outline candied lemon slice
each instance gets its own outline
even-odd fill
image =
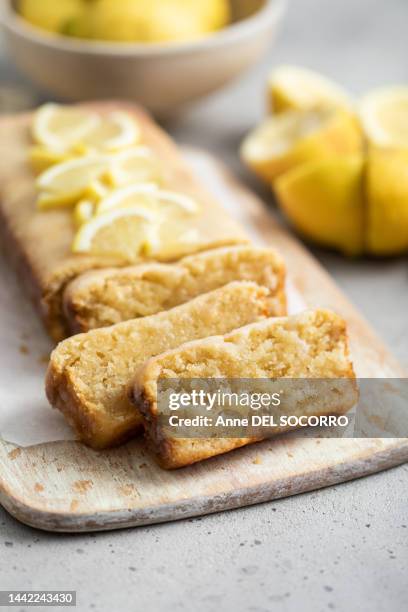
[[[80,200],[76,205],[74,209],[73,216],[75,226],[78,227],[82,226],[83,224],[87,222],[93,217],[95,206],[94,202],[90,200]]]
[[[102,206],[102,210],[121,204],[121,198],[128,198],[130,189],[130,195],[134,196],[146,193],[146,184],[149,192],[153,190],[157,191],[160,187],[154,182],[146,183],[148,179],[154,180],[158,178],[157,162],[150,159],[145,149],[139,152],[130,149],[119,154],[101,155],[96,154],[70,159],[60,164],[52,166],[37,178],[37,187],[40,192],[39,205],[42,209],[53,207],[65,206],[76,203],[81,198],[91,199],[97,202],[108,199],[108,204]],[[174,194],[162,191],[160,195],[162,200],[168,202],[172,201],[182,207],[191,210],[196,206],[192,200],[180,194],[175,197]],[[116,189],[118,186],[125,185]]]
[[[338,108],[349,109],[352,105],[351,99],[345,90],[329,79],[311,70],[299,67],[283,65],[272,71],[267,82],[269,106],[276,113],[288,110],[312,110],[322,108]]]
[[[116,111],[98,118],[98,123],[87,132],[82,140],[86,145],[97,150],[116,151],[132,146],[140,140],[140,129],[135,121],[128,113]]]
[[[243,160],[259,177],[268,182],[275,180],[278,176],[300,164],[314,160],[340,155],[353,154],[362,151],[363,141],[361,131],[354,116],[344,111],[333,111],[325,109],[310,111],[289,111],[269,118],[246,137],[241,148],[241,155]]]
[[[34,169],[35,173],[39,174],[43,172],[52,166],[63,162],[69,160],[69,154],[52,150],[40,145],[32,147],[29,151],[29,160],[33,169]]]
[[[95,112],[77,107],[68,107],[50,103],[43,106],[35,113],[32,129],[32,135],[37,144],[43,145],[53,151],[60,152],[70,152],[72,148],[80,145],[98,151],[114,152],[135,145],[140,139],[140,130],[136,122],[131,115],[125,112],[116,111],[100,115]]]
[[[114,155],[108,174],[113,187],[120,187],[134,183],[149,183],[147,182],[161,183],[163,179],[163,175],[159,161],[150,148],[143,146],[138,146],[120,152]]]
[[[107,174],[108,176],[108,171],[102,173],[100,177],[94,180],[87,186],[84,194],[85,198],[98,202],[102,200],[107,197],[110,192],[110,186]]]
[[[334,248],[348,255],[356,256],[363,251],[364,239],[364,160],[361,154],[311,162],[295,168],[278,179],[274,186],[279,205],[297,230],[305,237],[324,246]]]
[[[36,206],[39,211],[47,211],[53,209],[67,208],[70,207],[76,203],[77,198],[73,198],[70,194],[61,194],[57,195],[48,193],[40,193],[36,201]]]
[[[124,187],[113,192],[104,199],[99,202],[97,209],[98,215],[112,209],[121,208],[137,204],[142,204],[159,212],[169,208],[191,214],[198,212],[199,206],[196,201],[184,194],[176,192],[160,189],[155,183],[143,183]]]
[[[85,156],[87,157],[76,158],[51,167],[38,177],[36,183],[37,189],[41,192],[38,201],[38,208],[43,209],[52,207],[65,206],[76,203],[86,192],[90,185],[105,173],[109,161],[106,156]]]
[[[374,145],[386,147],[408,148],[408,86],[400,86],[398,87],[389,87],[373,91],[364,97],[359,104],[359,112],[362,123],[369,141]]]
[[[36,113],[33,122],[32,131],[33,137],[37,144],[43,145],[48,148],[55,151],[64,151],[83,141],[85,135],[97,127],[100,121],[98,115],[92,112],[73,107],[67,107],[51,103],[42,106]]]
[[[153,211],[149,211],[141,207],[134,206],[129,208],[111,210],[93,218],[81,226],[75,237],[72,247],[73,253],[87,253],[118,256],[129,262],[137,261],[142,256],[148,256],[157,248],[158,224],[157,217]]]
[[[51,166],[59,164],[73,158],[82,157],[93,153],[88,147],[81,145],[75,145],[70,149],[65,151],[52,149],[46,147],[42,145],[36,145],[30,148],[28,158],[35,173],[39,174],[50,168]]]

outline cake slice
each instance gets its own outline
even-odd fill
[[[231,450],[259,440],[255,437],[218,438],[214,437],[181,438],[171,431],[166,413],[166,407],[158,402],[158,382],[167,379],[261,379],[284,378],[331,379],[325,393],[315,396],[313,386],[299,395],[294,393],[290,414],[299,416],[304,414],[321,415],[345,414],[357,401],[357,390],[353,368],[349,355],[346,325],[342,318],[326,310],[307,311],[292,317],[273,318],[252,324],[224,335],[191,342],[149,360],[138,372],[131,393],[131,399],[143,414],[145,421],[145,429],[162,466],[169,469],[181,467]],[[314,402],[304,401],[309,392]],[[273,433],[281,433],[284,428],[275,428]]]
[[[70,281],[88,270],[129,265],[129,261],[109,255],[73,254],[71,247],[76,231],[72,218],[71,210],[64,208],[40,212],[36,207],[35,177],[28,161],[28,153],[30,145],[30,127],[34,114],[28,113],[0,118],[0,154],[2,161],[0,169],[0,236],[8,256],[36,307],[49,333],[54,340],[59,341],[68,335],[62,309],[62,294],[65,287]],[[113,110],[126,111],[138,122],[143,144],[151,149],[163,167],[163,189],[179,192],[193,198],[200,206],[200,210],[186,224],[186,235],[190,231],[197,237],[191,241],[172,243],[171,250],[157,251],[153,259],[160,261],[174,261],[193,253],[222,246],[249,242],[245,232],[194,176],[174,143],[140,107],[131,104],[107,101],[90,104],[86,106],[102,115]]]
[[[101,449],[118,444],[131,437],[141,428],[142,420],[136,408],[130,403],[127,393],[136,369],[151,357],[186,342],[212,335],[225,333],[269,315],[269,299],[268,290],[250,282],[234,282],[166,312],[78,335],[61,342],[52,353],[46,379],[46,392],[51,405],[61,410],[78,434],[79,439],[95,449]]]
[[[151,263],[118,269],[111,269],[89,272],[82,275],[68,285],[64,293],[64,310],[69,326],[69,331],[73,334],[111,325],[128,320],[158,313],[184,303],[201,294],[206,293],[236,280],[249,280],[266,287],[269,291],[270,313],[277,316],[286,315],[285,281],[285,267],[282,259],[273,249],[243,245],[210,250],[184,258],[177,263],[169,264]]]

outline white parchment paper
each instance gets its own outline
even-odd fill
[[[4,257],[0,253],[0,438],[20,446],[27,446],[54,441],[75,439],[73,433],[60,413],[49,406],[44,390],[44,377],[50,352],[53,346],[46,334],[32,306],[21,289],[18,280],[5,262]],[[206,186],[230,212],[240,220],[241,212],[236,196],[231,190],[209,157],[198,153],[189,152],[187,158]],[[291,314],[304,310],[305,305],[301,296],[288,281],[288,290],[289,310]],[[255,242],[260,242],[254,228],[246,227]]]
[[[13,271],[9,269],[1,253],[0,260],[0,434],[3,439],[22,446],[58,440],[73,439],[73,434],[61,414],[54,410],[51,410],[44,393],[44,376],[52,343],[48,338],[31,304],[21,289]]]

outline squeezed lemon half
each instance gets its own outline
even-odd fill
[[[307,70],[290,66],[282,66],[272,72],[268,81],[268,100],[274,112],[244,140],[241,150],[242,159],[253,172],[273,186],[278,204],[298,232],[309,240],[352,256],[367,253],[381,256],[402,254],[408,252],[408,86],[392,86],[370,92],[357,104],[338,86],[324,77]]]
[[[371,144],[382,147],[408,148],[408,86],[399,86],[380,89],[370,93],[363,98],[359,105],[359,114],[367,136]]]
[[[329,108],[338,108],[350,111],[353,103],[348,93],[333,81],[311,70],[294,66],[281,66],[271,72],[267,82],[268,100],[269,107],[277,114],[287,110],[311,110]]]
[[[373,147],[368,154],[366,183],[367,195],[367,233],[366,244],[368,252],[378,255],[396,255],[408,251],[408,149],[379,149]]]
[[[364,243],[364,170],[365,164],[363,155],[354,155],[315,161],[300,166],[285,174],[277,180],[274,187],[280,206],[300,234],[321,245],[339,250],[350,257],[363,253]]]
[[[343,111],[334,111],[325,109],[309,111],[289,111],[269,118],[248,135],[241,146],[241,156],[246,165],[265,181],[270,183],[280,175],[302,163],[343,154],[351,154],[361,151],[362,145],[362,137],[361,132],[353,115]]]

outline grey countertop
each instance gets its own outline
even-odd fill
[[[271,610],[317,612],[328,610],[354,610],[374,612],[397,612],[408,609],[408,466],[402,466],[374,476],[327,489],[250,508],[176,523],[111,533],[74,536],[44,534],[18,524],[0,509],[0,589],[76,589],[79,610],[111,611],[214,610],[262,612]],[[381,84],[408,81],[407,35],[408,3],[403,0],[292,0],[279,39],[264,62],[254,71],[229,88],[198,105],[168,128],[179,141],[206,148],[218,154],[232,169],[249,181],[239,164],[236,151],[242,134],[263,115],[262,86],[269,67],[282,62],[303,64],[333,76],[357,94]],[[314,253],[382,336],[404,365],[408,366],[408,259],[351,262],[316,249]],[[4,56],[0,56],[0,82],[24,80],[17,76]]]

